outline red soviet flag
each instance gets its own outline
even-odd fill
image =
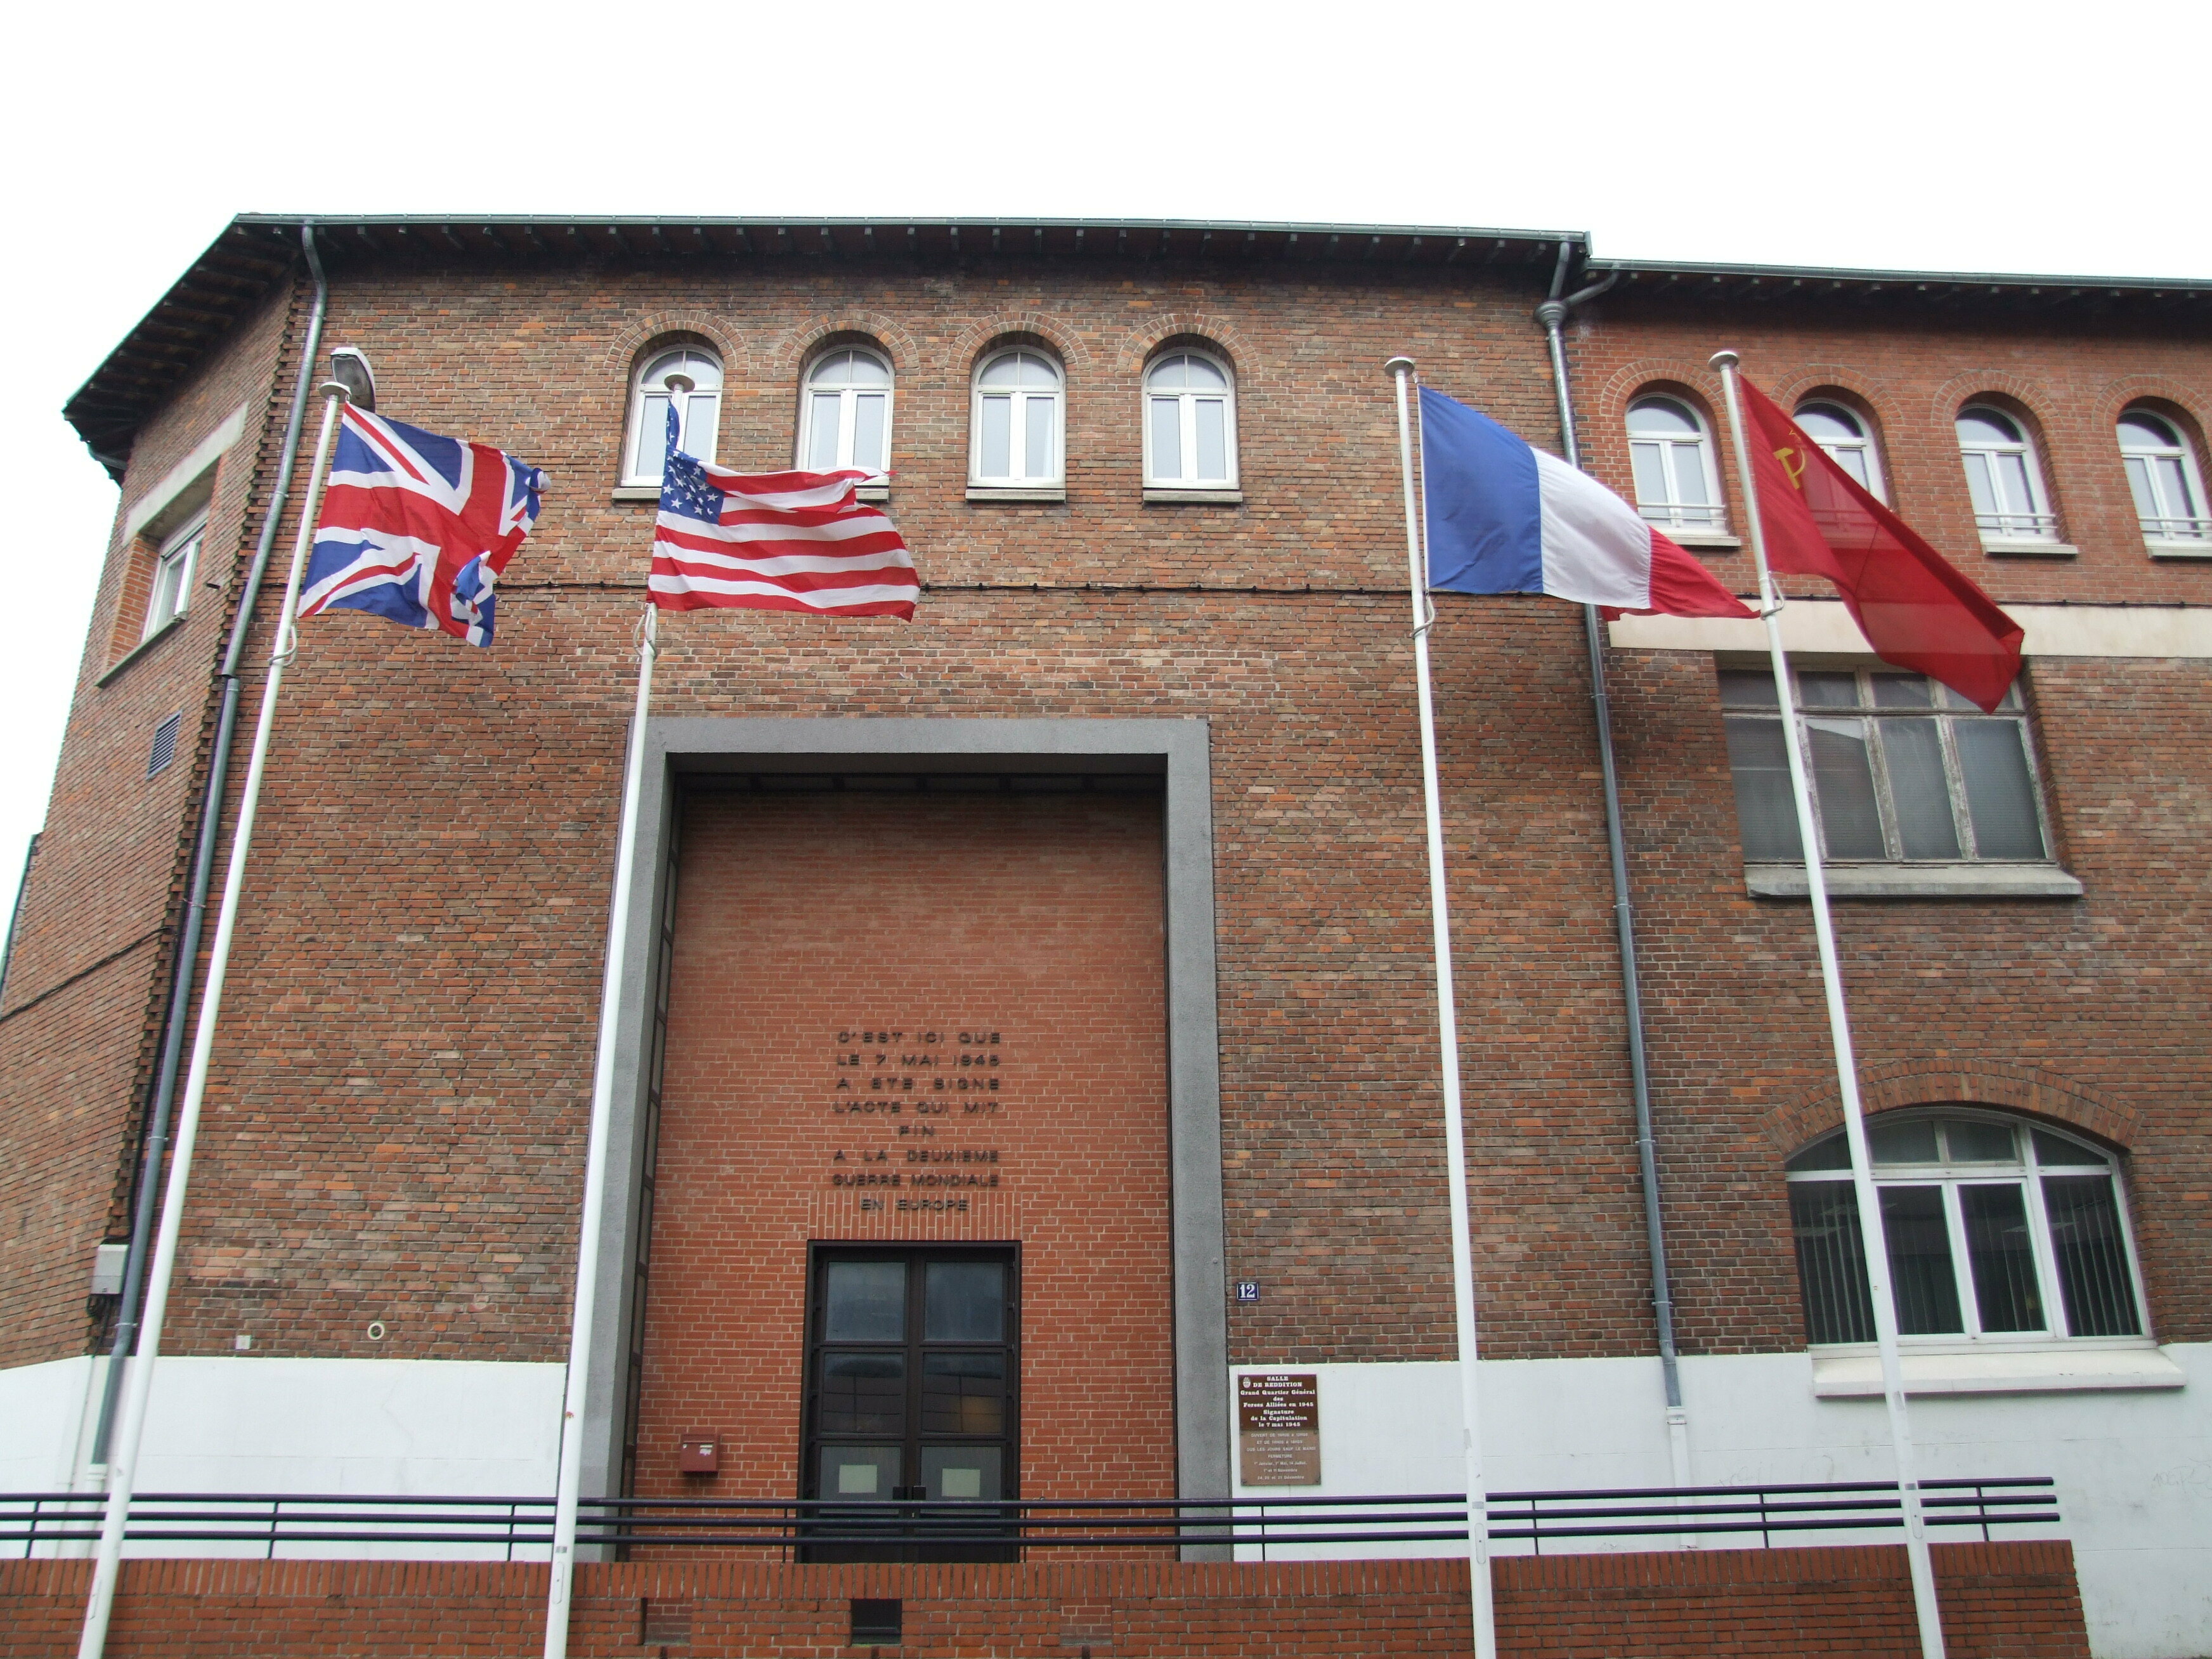
[[[1778,571],[1825,576],[1837,586],[1850,615],[1881,659],[1937,679],[1987,711],[1994,711],[2020,670],[2023,630],[1975,584],[1856,481],[1754,386],[1740,380],[1751,428],[1749,447],[1770,562]]]

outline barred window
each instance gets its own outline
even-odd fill
[[[1629,407],[1626,421],[1638,511],[1648,522],[1669,531],[1713,531],[1722,527],[1719,488],[1707,431],[1700,413],[1677,398],[1650,395],[1638,399]]]
[[[2046,499],[2039,458],[2029,434],[2014,416],[1984,404],[1962,409],[1955,425],[1978,526],[1984,540],[2056,540],[2057,520]]]
[[[848,349],[831,351],[817,359],[807,370],[797,465],[803,470],[821,473],[857,468],[880,480],[887,471],[892,392],[892,372],[880,355],[867,349]]]
[[[667,417],[672,406],[678,420],[678,448],[697,459],[714,460],[722,373],[720,360],[702,349],[689,346],[659,354],[643,367],[633,385],[623,483],[635,487],[660,483],[667,444]]]
[[[2144,537],[2150,541],[2198,543],[2212,540],[2212,518],[2206,515],[2204,495],[2191,449],[2172,422],[2139,408],[2123,414],[2117,426],[2118,442]]]
[[[1942,1342],[2140,1337],[2144,1334],[2139,1275],[2115,1164],[2109,1155],[2070,1135],[1990,1114],[1946,1112],[1879,1117],[1868,1128],[1888,1268],[1901,1336]],[[1873,1342],[1875,1330],[1845,1139],[1838,1130],[1789,1159],[1787,1175],[1808,1340],[1814,1345]]]
[[[1881,667],[1796,670],[1796,696],[1810,733],[1811,787],[1826,862],[2047,862],[2050,848],[2033,748],[2016,684],[1992,714],[1924,676]],[[1769,671],[1723,669],[1719,678],[1745,857],[1748,862],[1802,862],[1804,857],[1790,789],[1784,722]]]
[[[1879,456],[1866,420],[1856,411],[1832,401],[1814,401],[1800,406],[1795,417],[1799,426],[1856,482],[1878,499],[1887,501]]]

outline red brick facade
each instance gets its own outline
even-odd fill
[[[1151,1563],[939,1567],[794,1567],[743,1562],[580,1567],[569,1651],[594,1659],[661,1653],[692,1659],[824,1659],[886,1650],[849,1646],[854,1597],[902,1601],[902,1656],[1042,1659],[1129,1656],[1196,1659],[1424,1656],[1471,1652],[1466,1563],[1430,1560],[1230,1565]],[[1546,1659],[1705,1659],[1714,1655],[1912,1655],[1919,1652],[1902,1548],[1859,1547],[1501,1559],[1492,1568],[1500,1654]],[[354,1659],[473,1659],[531,1650],[542,1633],[545,1568],[501,1565],[210,1561],[127,1564],[107,1650],[120,1659],[342,1654]],[[1937,1545],[1947,1650],[1959,1659],[2087,1659],[2089,1650],[2064,1544]],[[0,1656],[46,1659],[72,1650],[84,1595],[84,1563],[0,1562]]]
[[[681,830],[665,1091],[658,1141],[635,1489],[643,1497],[795,1491],[810,1241],[1008,1242],[1020,1245],[1020,1493],[1028,1497],[1173,1496],[1174,1449],[1159,801],[1151,795],[919,796],[886,792],[787,796],[699,794]],[[696,1429],[720,1438],[726,1453],[711,1478],[677,1473],[678,1439]]]
[[[355,259],[337,270],[327,339],[368,350],[391,415],[510,448],[553,473],[544,519],[505,585],[497,647],[480,653],[350,614],[312,623],[286,690],[216,1063],[167,1350],[340,1356],[554,1360],[562,1357],[636,611],[653,507],[614,497],[629,375],[656,343],[694,339],[724,360],[720,459],[762,470],[790,463],[799,372],[825,342],[872,340],[897,374],[890,507],[927,587],[912,625],[730,612],[670,621],[654,712],[672,716],[1202,718],[1210,723],[1227,1266],[1266,1294],[1229,1312],[1230,1358],[1256,1363],[1444,1358],[1452,1338],[1401,510],[1384,357],[1409,351],[1427,378],[1549,446],[1557,437],[1543,337],[1528,319],[1549,268],[1028,258],[1012,252],[945,262]],[[1881,1106],[1970,1097],[2070,1123],[2124,1152],[2154,1323],[2162,1338],[2212,1336],[2203,859],[2212,693],[2203,659],[2039,658],[2027,678],[2053,819],[2083,899],[1844,904],[1840,924],[1863,1059]],[[1553,600],[1444,599],[1434,635],[1487,1357],[1643,1356],[1654,1345],[1592,720],[1578,617]],[[2203,605],[2212,570],[2145,557],[2110,438],[2113,413],[2138,396],[2197,421],[2212,410],[2212,357],[2201,329],[2146,308],[2056,320],[2006,307],[1668,307],[1628,286],[1577,324],[1572,352],[1585,442],[1601,476],[1626,485],[1622,409],[1640,386],[1673,383],[1711,404],[1706,353],[1729,343],[1777,396],[1841,386],[1875,419],[1898,506],[2003,600]],[[1804,1341],[1780,1161],[1834,1118],[1804,908],[1747,896],[1711,655],[1615,652],[1611,659],[1682,1340],[1691,1352],[1785,1352]],[[83,1352],[90,1245],[117,1227],[205,744],[150,783],[142,776],[153,722],[176,708],[204,732],[221,603],[102,686],[125,561],[111,562],[0,1024],[0,1361]],[[206,569],[231,573],[254,527],[299,351],[298,289],[240,325],[143,431],[125,483],[125,508],[243,399],[248,433],[222,462]],[[1141,492],[1139,376],[1149,352],[1176,339],[1206,342],[1237,374],[1242,503],[1147,504]],[[982,350],[1016,339],[1048,349],[1066,368],[1066,501],[1024,505],[965,500],[970,374]],[[2009,398],[2040,434],[2073,562],[1998,562],[1978,552],[1948,421],[1977,393]],[[652,1436],[738,1409],[677,1381],[702,1356],[673,1333],[710,1328],[656,1279],[649,1307]],[[1158,1213],[1147,1206],[1088,1270],[1154,1297]],[[1144,1481],[1159,1472],[1070,1447],[1069,1478]],[[788,1377],[768,1395],[769,1474],[793,1437]],[[1153,1206],[1161,1140],[1116,1140]],[[266,657],[273,589],[247,660]],[[667,1225],[707,1225],[704,1194]]]

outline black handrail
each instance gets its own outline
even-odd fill
[[[1456,1542],[1466,1539],[1463,1498],[1448,1493],[1353,1497],[1247,1497],[1218,1499],[1061,1499],[896,1501],[690,1498],[583,1498],[579,1544],[616,1547],[974,1546],[1089,1548],[1222,1544],[1261,1546]],[[474,1545],[499,1547],[511,1561],[516,1548],[550,1544],[553,1500],[543,1497],[190,1493],[150,1493],[135,1498],[127,1539],[138,1543],[259,1545],[273,1559],[279,1544]],[[1488,1498],[1489,1538],[1530,1543],[1539,1554],[1547,1540],[1757,1534],[1766,1547],[1776,1535],[1901,1528],[1903,1512],[1893,1482],[1497,1492]],[[1994,1526],[2055,1523],[2060,1517],[2052,1480],[2018,1477],[1921,1483],[1929,1527],[1978,1527],[1985,1541]],[[98,1493],[0,1493],[0,1545],[58,1545],[96,1540],[105,1498]]]

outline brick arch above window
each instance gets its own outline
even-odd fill
[[[1863,1072],[1861,1079],[1862,1103],[1869,1117],[1890,1111],[1953,1104],[2008,1109],[2075,1128],[2126,1152],[2138,1133],[2137,1115],[2130,1107],[2107,1100],[2075,1080],[2031,1067],[1982,1060],[1966,1067],[1913,1063]],[[1759,1120],[1761,1131],[1780,1158],[1843,1125],[1841,1094],[1832,1083],[1772,1108]]]
[[[1158,355],[1172,347],[1185,347],[1211,353],[1224,360],[1241,388],[1266,383],[1261,360],[1236,325],[1224,318],[1200,313],[1170,313],[1150,319],[1128,331],[1115,349],[1111,372],[1118,377],[1139,375]]]
[[[1062,319],[1041,313],[1006,313],[974,323],[953,339],[945,349],[941,365],[945,373],[972,378],[982,358],[994,350],[1026,345],[1041,346],[1055,355],[1070,375],[1095,368],[1096,358],[1074,328]]]
[[[599,360],[602,383],[611,385],[615,398],[627,400],[634,377],[647,359],[662,350],[687,344],[707,348],[720,356],[726,377],[746,356],[744,337],[724,320],[702,313],[668,312],[637,316],[611,338]]]
[[[763,380],[794,379],[822,352],[840,347],[874,349],[887,359],[895,375],[914,373],[922,356],[921,345],[911,333],[891,317],[872,312],[821,313],[798,322],[762,345],[756,367]]]
[[[2180,420],[2191,428],[2190,436],[2201,446],[2212,425],[2207,411],[2212,411],[2212,390],[2154,375],[2134,375],[2113,380],[2100,389],[2094,408],[2100,423],[2111,426],[2130,408],[2142,407],[2171,420]]]
[[[1930,402],[1930,416],[1939,428],[1947,430],[1967,405],[1980,402],[2015,414],[2032,422],[2038,444],[2046,444],[2053,412],[2062,402],[2041,384],[2014,373],[1993,369],[1970,371],[1954,376],[1937,389]]]

